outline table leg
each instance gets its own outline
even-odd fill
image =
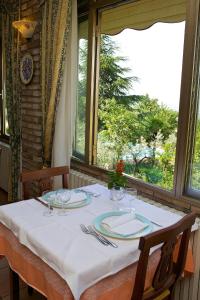
[[[15,272],[10,268],[10,275],[9,273],[10,279],[10,300],[19,300],[19,277],[17,273]]]

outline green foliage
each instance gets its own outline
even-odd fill
[[[137,78],[128,76],[127,75],[131,68],[126,67],[122,67],[122,62],[127,62],[127,57],[117,56],[116,53],[119,49],[112,39],[107,35],[101,35],[100,62],[100,72],[99,89],[99,93],[100,103],[105,99],[112,98],[116,96],[123,96],[127,95],[127,91],[132,87],[133,81],[137,80]]]
[[[189,185],[193,187],[191,188],[198,189],[199,191],[200,187],[200,150],[200,121],[198,118],[196,128],[195,142],[194,149],[194,153],[193,160],[191,164],[192,167],[190,171],[190,180]]]
[[[117,188],[121,187],[125,187],[127,182],[126,177],[121,174],[122,173],[114,172],[109,172],[108,175],[109,179],[108,184],[108,188],[110,189],[114,187]]]
[[[158,184],[162,179],[162,170],[157,166],[152,167],[151,165],[147,165],[146,167],[141,167],[140,170],[140,176],[137,177],[142,177],[140,178],[147,182],[154,184]]]
[[[119,49],[110,36],[102,35],[100,53],[99,105],[98,119],[98,148],[97,159],[98,165],[107,169],[112,169],[116,162],[123,157],[127,157],[125,163],[125,173],[150,183],[155,184],[167,189],[172,189],[173,185],[173,180],[175,157],[178,113],[167,107],[165,105],[159,104],[157,99],[152,99],[147,95],[138,96],[136,95],[128,95],[129,89],[133,87],[133,83],[138,80],[137,77],[132,77],[128,76],[130,69],[124,65],[128,59],[117,54]],[[87,42],[81,44],[79,66],[78,113],[80,134],[79,141],[79,147],[83,148],[83,138],[84,134],[86,93],[87,71]],[[200,187],[199,164],[200,166],[200,122],[198,122],[197,134],[199,138],[195,146],[195,154],[193,164],[193,173],[197,180],[193,181],[194,185]],[[112,172],[109,175],[109,187],[118,186],[124,186],[124,177]]]
[[[176,111],[174,111],[163,105],[159,104],[157,99],[150,99],[148,95],[146,95],[135,105],[135,109],[138,110],[138,118],[141,125],[142,135],[147,144],[151,147],[153,143],[159,139],[163,142],[167,140],[171,133],[176,131],[178,115]]]
[[[105,100],[104,104],[102,104],[99,110],[99,119],[101,120],[104,129],[100,132],[110,143],[117,154],[117,161],[121,156],[125,145],[131,141],[132,145],[136,143],[138,135],[137,133],[139,126],[136,112],[129,110],[122,104],[118,104],[114,98]]]

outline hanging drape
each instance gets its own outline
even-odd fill
[[[42,74],[42,92],[43,114],[43,133],[44,131],[43,157],[44,165],[49,166],[51,165],[52,155],[52,148],[55,125],[56,110],[59,102],[61,89],[63,78],[63,68],[65,59],[68,40],[71,22],[71,8],[72,0],[46,0],[43,8],[42,27],[42,38],[41,42],[42,46],[42,58],[41,62]]]
[[[74,133],[75,125],[75,115],[77,80],[77,16],[77,4],[75,0],[74,0],[72,4],[71,31],[70,29],[69,35],[68,42],[66,46],[66,57],[64,65],[64,69],[63,80],[61,88],[60,99],[56,115],[55,130],[53,144],[53,153],[52,166],[70,165],[70,161],[72,153],[72,145]]]
[[[8,196],[9,201],[17,201],[19,198],[19,180],[21,164],[21,119],[20,121],[21,113],[20,99],[19,70],[19,57],[18,59],[19,49],[18,36],[17,31],[14,30],[12,26],[12,22],[18,19],[18,8],[16,7],[14,8],[15,13],[8,13],[5,11],[2,16],[2,25],[3,55],[3,77],[5,90],[4,93],[4,100],[6,104],[9,130],[10,137],[9,139],[10,143],[11,155],[10,178]]]

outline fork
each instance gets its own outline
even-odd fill
[[[85,190],[85,189],[78,188],[77,191],[86,193],[87,194],[94,197],[98,197],[100,194]]]
[[[85,234],[89,234],[95,237],[98,241],[102,243],[103,245],[108,246],[108,243],[100,237],[95,233],[89,230],[84,224],[80,224],[81,229]]]
[[[94,232],[94,234],[95,234],[101,238],[111,246],[115,248],[118,248],[118,245],[113,242],[112,242],[101,234],[95,231],[93,227],[92,226],[88,226],[88,230],[89,228],[90,232]]]

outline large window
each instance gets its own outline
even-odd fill
[[[194,67],[197,62],[195,47],[196,47],[199,2],[195,0],[154,0],[124,1],[110,0],[106,1],[91,1],[88,36],[88,41],[83,40],[79,45],[79,103],[77,110],[76,150],[84,155],[83,159],[88,167],[96,166],[93,170],[109,170],[113,169],[118,159],[123,159],[125,163],[125,171],[130,181],[157,197],[165,199],[170,198],[186,201],[187,185],[199,190],[200,164],[198,144],[199,128],[199,119],[191,126],[195,113],[191,103],[195,102],[195,97],[194,89],[198,86],[195,80]],[[189,147],[192,138],[193,148]]]
[[[145,30],[126,29],[116,35],[101,35],[99,94],[98,121],[97,165],[107,169],[113,169],[119,159],[125,160],[125,172],[131,176],[170,190],[173,188],[177,130],[182,62],[185,22],[180,23],[157,23]]]

